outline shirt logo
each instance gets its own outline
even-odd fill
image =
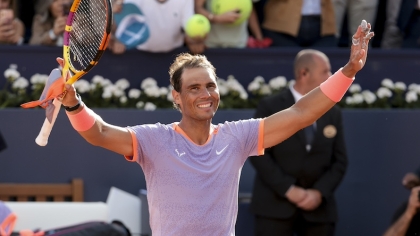
[[[229,146],[229,144],[227,145],[221,150],[220,151],[216,150],[216,154],[219,155]]]
[[[186,152],[179,153],[179,152],[176,148],[175,150],[178,155],[178,157],[180,157],[186,154],[184,153]]]

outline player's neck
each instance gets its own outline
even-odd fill
[[[201,121],[191,121],[181,120],[179,124],[178,125],[193,142],[199,145],[201,145],[205,144],[210,136],[210,135],[214,130],[214,128],[212,124],[211,125],[211,120]]]

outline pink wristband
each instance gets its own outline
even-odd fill
[[[351,85],[354,80],[354,78],[349,78],[344,75],[340,69],[320,85],[320,88],[323,93],[334,102],[339,102],[345,94]]]
[[[84,105],[83,104],[83,109],[78,112],[79,113],[73,114],[69,112],[66,112],[73,127],[76,131],[80,131],[81,132],[89,130],[94,124],[96,120],[96,114],[90,109]]]

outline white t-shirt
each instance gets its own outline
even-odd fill
[[[227,122],[217,125],[205,144],[197,145],[182,131],[176,123],[166,125],[158,123],[153,125],[140,125],[129,128],[133,138],[134,157],[130,161],[136,161],[142,168],[145,176],[147,187],[147,193],[150,215],[150,224],[153,236],[233,236],[235,232],[235,226],[238,207],[238,196],[239,180],[242,167],[248,156],[263,155],[263,119],[251,119],[232,122]]]
[[[136,3],[140,8],[146,19],[146,23],[150,32],[150,36],[146,42],[137,46],[137,49],[145,51],[156,52],[168,52],[183,45],[184,41],[184,35],[183,30],[188,20],[194,13],[194,0],[168,0],[162,4],[156,0],[130,0]]]

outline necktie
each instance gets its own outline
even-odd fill
[[[306,141],[306,147],[307,151],[310,151],[312,142],[313,142],[315,130],[314,128],[314,124],[311,125],[305,128],[304,129]]]

